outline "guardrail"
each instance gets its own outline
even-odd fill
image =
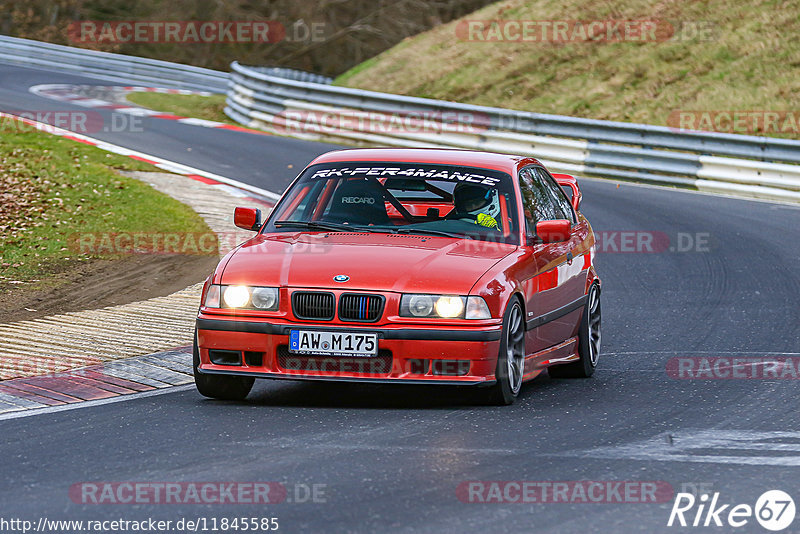
[[[800,201],[800,141],[708,132],[686,132],[658,126],[586,119],[502,109],[331,86],[327,77],[282,68],[246,67],[234,61],[231,74],[188,65],[0,36],[0,62],[81,74],[114,81],[228,93],[225,113],[236,121],[260,129],[311,139],[343,141],[358,144],[463,148],[534,155],[557,172],[690,187],[702,190],[780,200]]]
[[[659,126],[595,120],[510,110],[331,86],[329,80],[284,69],[281,73],[265,68],[249,67],[233,62],[225,113],[234,120],[254,128],[316,140],[335,140],[359,144],[463,148],[534,155],[556,172],[689,187],[700,190],[778,200],[800,201],[800,142],[792,140],[708,132],[687,132]]]
[[[52,44],[0,35],[0,63],[4,63],[91,76],[96,78],[125,83],[151,84],[161,87],[197,90],[224,93],[228,87],[228,73],[182,64],[132,56]]]

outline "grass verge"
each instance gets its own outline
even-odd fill
[[[190,232],[211,232],[202,218],[189,207],[137,180],[120,175],[114,169],[139,170],[155,170],[150,165],[32,129],[20,123],[3,119],[0,135],[0,291],[33,282],[38,288],[53,282],[54,276],[93,258],[116,259],[121,256],[110,253],[94,255],[78,253],[72,240],[81,233]]]
[[[678,113],[691,111],[790,112],[792,116],[765,131],[752,121],[734,125],[722,115],[710,115],[721,121],[706,130],[797,138],[800,95],[800,40],[792,38],[800,33],[800,18],[785,0],[665,2],[655,3],[644,0],[589,2],[585,0],[504,0],[450,23],[435,28],[410,39],[339,76],[335,84],[371,90],[546,113],[672,126]],[[676,31],[670,39],[645,42],[576,41],[558,42],[513,41],[485,33],[483,42],[465,32],[469,21],[480,21],[490,28],[489,21],[602,21],[611,20],[665,20]]]
[[[127,95],[127,100],[137,105],[150,109],[172,113],[176,115],[215,121],[231,124],[237,124],[224,114],[226,96],[217,94],[208,96],[167,94],[146,92],[134,92]]]

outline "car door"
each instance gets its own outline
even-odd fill
[[[591,233],[588,221],[584,218],[578,216],[570,200],[561,187],[549,172],[542,167],[537,167],[535,171],[561,211],[572,224],[569,240],[566,244],[567,254],[566,263],[561,263],[558,267],[558,285],[563,288],[565,301],[562,311],[568,308],[573,310],[554,320],[560,341],[577,335],[578,328],[583,310],[582,305],[586,290],[586,282],[589,268],[591,264],[589,238]]]
[[[546,170],[537,166],[523,168],[519,173],[520,190],[522,194],[523,212],[528,238],[526,244],[524,286],[526,297],[527,325],[526,349],[529,355],[558,344],[573,336],[576,324],[575,318],[577,310],[561,315],[568,306],[583,294],[583,287],[580,282],[580,269],[572,254],[577,242],[572,233],[566,241],[553,243],[543,243],[536,239],[536,223],[547,220],[568,219],[574,229],[577,218],[566,197]]]

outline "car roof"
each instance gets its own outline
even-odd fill
[[[401,148],[369,148],[367,149],[352,149],[332,151],[321,155],[312,161],[311,164],[338,162],[373,161],[388,161],[458,165],[499,170],[512,174],[519,166],[533,164],[540,164],[536,159],[524,156],[455,149]]]

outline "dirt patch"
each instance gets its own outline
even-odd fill
[[[39,284],[24,284],[16,286],[0,283],[0,323],[5,323],[63,313],[130,303],[170,294],[202,281],[212,272],[220,259],[214,255],[141,255],[115,260],[91,260],[62,265],[52,277],[48,276],[46,286]]]

